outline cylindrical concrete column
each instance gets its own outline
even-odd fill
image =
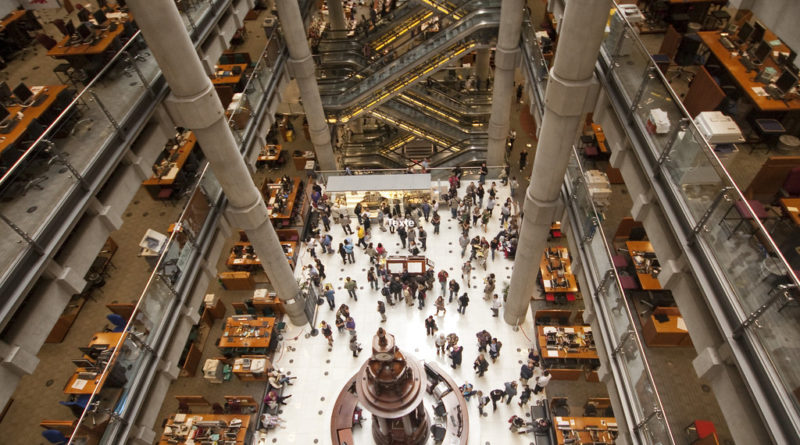
[[[487,165],[495,166],[504,164],[506,138],[509,130],[509,123],[511,107],[514,97],[514,72],[519,52],[519,42],[525,4],[524,0],[503,0],[501,8],[501,12],[495,56],[495,62],[494,85],[488,130]]]
[[[228,214],[236,225],[245,231],[279,297],[286,303],[286,311],[293,323],[299,325],[306,323],[303,300],[292,270],[287,262],[275,231],[269,220],[266,206],[259,191],[253,182],[225,118],[225,111],[222,105],[187,33],[175,4],[170,0],[130,0],[128,4],[149,47],[171,89],[171,96],[164,102],[175,124],[192,130],[201,146],[215,176],[219,182],[229,201]]]
[[[482,89],[485,88],[485,81],[489,78],[490,74],[490,48],[482,48],[477,50],[476,65],[476,76],[478,80],[478,89]]]
[[[276,0],[281,27],[290,55],[289,67],[292,74],[296,78],[306,116],[308,120],[311,139],[319,166],[323,170],[336,170],[336,163],[331,143],[331,139],[316,79],[315,67],[308,44],[305,27],[299,7],[299,3],[295,0]]]
[[[535,287],[537,275],[535,271],[545,247],[550,225],[558,216],[561,205],[559,199],[560,189],[569,159],[572,145],[576,137],[593,82],[593,71],[610,8],[610,0],[572,0],[567,3],[562,24],[561,38],[549,79],[545,101],[545,110],[530,183],[525,195],[524,212],[515,262],[526,266],[515,268],[511,278],[509,293],[504,313],[504,319],[508,324],[519,325],[524,321]]]
[[[347,22],[345,16],[342,0],[327,0],[327,4],[328,8],[329,16],[330,29],[333,31],[342,31],[347,29]]]

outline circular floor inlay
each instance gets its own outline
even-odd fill
[[[26,212],[30,214],[30,213],[34,213],[38,208],[37,206],[33,206],[26,209]]]
[[[707,393],[711,391],[711,389],[708,385],[704,384],[701,386],[702,391]]]
[[[321,399],[321,401],[325,401],[325,397],[323,397],[325,396],[321,397],[320,401]]]
[[[51,386],[54,382],[54,380],[52,379],[46,381],[45,386],[47,387]]]
[[[147,217],[149,214],[149,212],[145,212],[142,214],[143,217]]]
[[[129,212],[125,214],[126,217],[130,217],[134,214],[131,212]]]

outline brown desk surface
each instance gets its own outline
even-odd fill
[[[222,420],[229,424],[233,419],[241,419],[241,426],[238,432],[235,443],[241,445],[245,443],[250,421],[250,415],[244,414],[210,414],[205,413],[201,414],[186,414],[183,424],[191,420],[193,424],[199,421],[211,421]],[[162,435],[157,445],[172,445],[169,441],[170,437],[166,435]],[[174,419],[175,415],[171,415],[166,425],[170,427],[175,426]],[[188,438],[184,436],[177,440],[185,439],[178,444],[185,444]],[[196,438],[194,443],[201,443]],[[219,443],[224,443],[221,439]]]
[[[789,216],[792,221],[796,226],[800,226],[800,198],[781,198],[779,201],[783,209]]]
[[[289,194],[287,200],[287,204],[282,213],[275,213],[272,209],[272,204],[274,203],[278,188],[271,188],[267,178],[262,186],[262,194],[265,198],[269,212],[270,219],[287,219],[291,218],[293,207],[294,207],[297,194],[300,190],[301,179],[295,176],[292,180],[292,189]]]
[[[260,259],[256,256],[253,258],[237,258],[232,247],[227,263],[227,267],[232,269],[236,268],[256,266],[257,265],[262,265]],[[287,247],[288,250],[284,249],[287,258],[291,266],[293,266],[293,260],[297,247],[297,242],[291,241],[281,241],[280,243],[283,247]],[[252,244],[249,242],[236,242],[233,246],[242,246],[244,248]]]
[[[217,65],[215,72],[231,71],[230,75],[211,75],[212,85],[237,85],[243,78],[245,69],[247,68],[247,64],[223,64],[221,65]],[[241,68],[240,74],[233,74],[233,68],[237,66]]]
[[[591,126],[596,139],[598,144],[598,148],[601,153],[608,153],[608,148],[606,144],[606,139],[602,127],[598,124],[592,122]]]
[[[9,25],[25,16],[26,12],[25,10],[15,10],[10,13],[4,18],[0,22],[0,32],[4,31]]]
[[[765,87],[762,83],[753,81],[757,73],[747,73],[747,69],[739,60],[738,56],[734,57],[719,41],[720,33],[715,31],[698,32],[698,34],[703,42],[736,81],[738,85],[756,106],[761,111],[793,111],[800,110],[800,99],[794,98],[786,104],[781,100],[774,100],[767,96],[758,96],[751,87]],[[775,68],[780,73],[781,69],[777,67],[770,54],[765,60],[764,64]],[[764,40],[769,42],[778,38],[770,30],[766,30]],[[771,48],[772,52],[776,51],[787,52],[791,50],[783,44]]]
[[[14,105],[7,108],[10,116],[15,116],[17,112],[23,111],[23,117],[9,133],[5,134],[0,134],[0,153],[17,142],[23,135],[33,120],[41,116],[51,107],[62,92],[67,89],[67,85],[52,85],[45,86],[39,94],[45,93],[49,96],[38,105],[25,108],[19,105]]]
[[[271,334],[275,321],[275,317],[259,317],[253,320],[237,320],[230,316],[226,322],[224,329],[223,335],[220,339],[219,344],[219,348],[265,348],[269,346],[271,338]],[[248,333],[250,336],[243,336]]]
[[[87,371],[85,368],[77,368],[66,384],[63,391],[65,394],[88,395],[92,394],[97,388],[98,392],[105,382],[108,374],[98,373],[94,379],[86,381],[82,388],[74,388],[73,386],[79,379],[79,373]],[[91,347],[97,345],[105,345],[112,349],[118,344],[124,333],[101,332],[95,334],[87,346]],[[110,367],[114,367],[113,358]]]
[[[545,285],[545,292],[550,293],[562,293],[577,292],[578,288],[576,280],[574,275],[571,271],[571,266],[568,251],[566,247],[556,247],[551,249],[557,250],[560,256],[560,260],[557,258],[550,258],[551,268],[558,265],[558,263],[562,264],[564,269],[564,277],[567,281],[568,285],[567,287],[552,287]],[[547,271],[547,260],[543,252],[540,262],[540,271],[542,275],[543,283],[554,279],[556,275]]]
[[[565,444],[564,430],[560,428],[567,428],[577,434],[581,440],[577,443],[606,443],[611,444],[615,442],[608,432],[608,424],[612,424],[612,428],[617,426],[616,419],[612,417],[567,417],[555,416],[553,419],[553,427],[555,430],[558,445]],[[586,427],[598,428],[596,439],[592,437],[592,433]],[[562,425],[558,425],[565,422],[569,425]]]
[[[267,144],[261,151],[257,159],[258,161],[267,162],[273,162],[279,159],[279,156],[282,150],[282,146],[280,145]],[[272,150],[272,154],[270,154],[270,150]]]
[[[596,349],[590,349],[585,343],[583,339],[586,333],[591,331],[590,326],[549,326],[537,325],[537,333],[541,358],[544,359],[581,359],[588,360],[599,359]],[[545,332],[545,327],[549,328],[562,329],[567,330],[572,329],[578,337],[580,346],[577,351],[571,352],[562,348],[555,350],[548,350],[547,345]],[[557,356],[553,355],[549,355],[549,353],[558,354]]]
[[[662,289],[660,282],[649,273],[645,273],[641,269],[637,268],[636,270],[638,279],[642,290],[658,290]],[[651,243],[648,241],[628,241],[626,244],[632,259],[634,250],[635,251],[655,253]]]
[[[95,34],[101,36],[93,44],[85,43],[80,44],[68,45],[71,37],[66,36],[55,46],[47,52],[47,55],[56,58],[67,58],[79,56],[83,56],[96,55],[104,53],[114,41],[124,30],[123,23],[113,21],[118,24],[114,32],[107,29],[95,28]],[[131,20],[130,14],[127,20]]]
[[[196,144],[196,137],[193,132],[190,131],[183,143],[178,146],[177,150],[178,152],[178,156],[175,161],[175,167],[181,170]],[[152,186],[171,185],[175,182],[175,177],[169,178],[159,177],[154,175],[141,183],[145,186]],[[167,170],[163,176],[167,176],[170,170]],[[174,148],[170,153],[171,154],[174,152]]]

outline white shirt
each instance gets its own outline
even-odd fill
[[[542,375],[536,378],[536,384],[541,387],[545,387],[549,382],[551,380],[552,374],[547,376],[543,375]]]

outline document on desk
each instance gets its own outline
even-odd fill
[[[754,86],[756,87],[751,87],[751,90],[757,95],[763,97],[769,96],[769,94],[764,88],[759,86]]]
[[[787,207],[787,211],[791,213],[796,213],[800,212],[800,210],[796,207]]]
[[[174,180],[179,172],[181,171],[178,167],[172,166],[169,171],[162,179],[167,180]]]
[[[565,327],[564,330],[565,333],[570,333],[570,334],[575,332],[574,328],[569,327]]]
[[[678,318],[677,316],[677,329],[684,331],[688,331],[684,320],[683,317],[679,316]]]
[[[544,326],[543,329],[544,334],[555,333],[557,332],[557,329],[555,327],[551,326]]]
[[[558,357],[559,355],[559,351],[557,350],[547,350],[547,356],[550,357]]]
[[[551,280],[543,280],[543,283],[544,287],[549,288],[553,287],[551,283]]]
[[[71,386],[72,389],[80,390],[84,389],[88,382],[88,380],[80,379],[76,379],[74,383]]]

